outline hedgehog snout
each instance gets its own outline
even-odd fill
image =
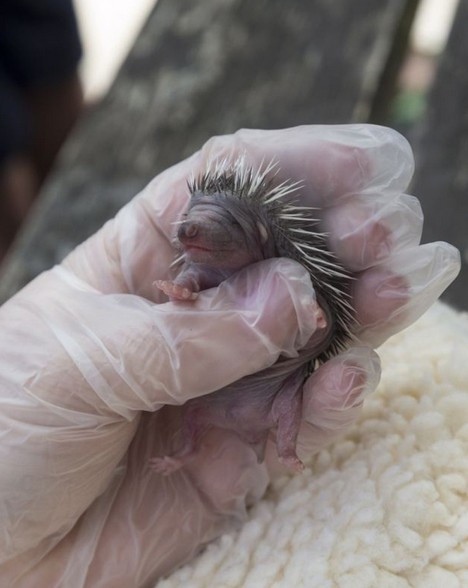
[[[189,240],[194,238],[198,235],[199,231],[199,224],[194,221],[184,221],[179,227],[177,236],[180,241],[184,241]]]

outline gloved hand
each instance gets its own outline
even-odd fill
[[[375,388],[379,375],[378,359],[367,345],[375,346],[419,316],[456,276],[459,268],[458,252],[444,243],[418,246],[423,219],[416,199],[403,194],[414,169],[410,148],[403,138],[391,130],[367,125],[303,127],[279,131],[240,131],[234,135],[214,138],[192,157],[162,173],[111,221],[52,270],[43,274],[0,308],[0,392],[2,396],[0,419],[0,584],[5,586],[92,587],[146,586],[184,561],[243,516],[247,505],[260,498],[272,476],[280,470],[272,454],[264,465],[257,464],[254,453],[232,433],[213,429],[204,437],[200,451],[189,465],[165,478],[147,468],[149,457],[166,453],[178,424],[181,404],[274,363],[280,354],[300,348],[312,334],[314,295],[306,272],[289,260],[269,260],[243,270],[216,288],[202,292],[193,304],[167,302],[152,282],[167,277],[174,253],[171,244],[175,222],[187,203],[186,179],[202,170],[210,159],[244,154],[253,165],[273,159],[279,161],[281,179],[305,180],[304,205],[321,206],[332,249],[355,276],[353,298],[358,320],[357,346],[332,359],[313,374],[304,386],[304,419],[298,446],[303,459],[341,434],[356,418],[365,395]]]

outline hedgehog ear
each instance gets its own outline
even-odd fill
[[[267,230],[263,224],[258,221],[257,221],[256,225],[260,235],[262,245],[266,243],[268,240],[268,234]]]

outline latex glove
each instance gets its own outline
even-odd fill
[[[444,243],[418,247],[423,219],[416,199],[403,195],[414,168],[411,151],[403,138],[390,130],[366,125],[323,127],[305,127],[280,131],[245,131],[211,140],[194,156],[161,174],[97,234],[75,250],[60,266],[44,274],[0,308],[0,392],[2,396],[0,460],[0,584],[16,586],[144,587],[194,554],[201,547],[244,516],[246,505],[260,497],[277,465],[270,456],[269,466],[257,464],[253,453],[234,434],[214,429],[206,435],[194,461],[166,479],[147,469],[148,458],[166,453],[178,424],[180,404],[274,363],[281,353],[292,354],[314,333],[314,294],[307,276],[299,265],[286,260],[270,260],[247,268],[215,289],[201,293],[196,303],[167,303],[153,285],[154,280],[167,277],[173,257],[171,242],[176,221],[187,203],[186,179],[204,168],[210,158],[244,154],[254,165],[274,158],[279,162],[283,179],[305,180],[304,205],[321,205],[331,244],[345,265],[355,273],[354,296],[360,342],[379,343],[422,313],[454,278],[459,268],[458,252]],[[380,370],[374,352],[361,345],[333,359],[314,373],[304,388],[304,422],[299,441],[301,455],[313,452],[340,434],[355,420],[364,396],[376,386]]]

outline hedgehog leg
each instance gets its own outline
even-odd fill
[[[302,416],[302,393],[303,377],[299,381],[295,378],[287,380],[276,396],[272,408],[272,412],[277,423],[276,440],[277,454],[281,463],[297,472],[301,472],[305,467],[297,455],[296,450],[296,443]]]
[[[206,425],[199,419],[200,411],[199,407],[188,404],[184,409],[181,437],[182,437],[182,445],[177,451],[170,455],[159,457],[154,457],[149,460],[149,466],[154,471],[165,475],[169,475],[183,467],[190,457],[196,453],[201,436],[206,429]]]

